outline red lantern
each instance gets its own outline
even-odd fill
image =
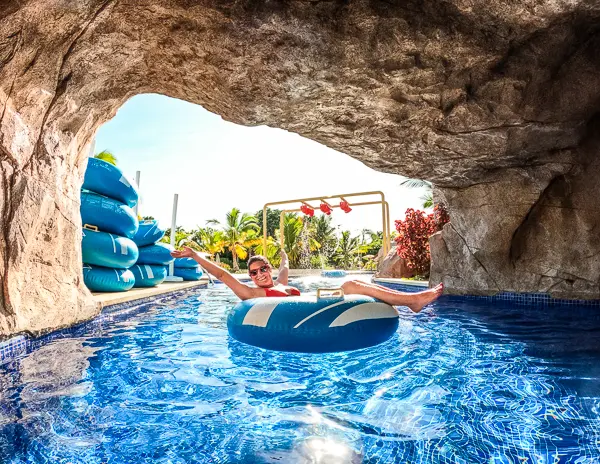
[[[328,215],[330,215],[332,211],[330,207],[327,203],[323,202],[322,202],[319,207],[322,212]]]
[[[352,209],[349,205],[347,201],[343,200],[340,203],[340,209],[341,209],[346,213],[348,213],[353,210]]]
[[[306,204],[302,204],[300,208],[301,212],[302,212],[310,217],[313,217],[314,215],[314,210],[313,208]]]

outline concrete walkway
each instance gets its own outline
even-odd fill
[[[97,293],[93,293],[95,300],[101,303],[102,307],[110,306],[117,304],[146,298],[161,295],[195,287],[202,288],[206,287],[209,280],[204,278],[198,281],[178,282],[165,282],[155,287],[143,288],[135,288],[125,292]]]

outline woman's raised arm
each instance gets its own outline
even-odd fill
[[[181,258],[188,257],[193,259],[201,265],[205,270],[228,286],[240,299],[244,300],[257,297],[254,289],[242,283],[226,270],[201,256],[201,254],[206,256],[206,253],[197,252],[188,247],[183,247],[183,249],[171,252],[171,255],[176,258]]]

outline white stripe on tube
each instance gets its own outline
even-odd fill
[[[146,269],[147,277],[150,279],[154,278],[154,276],[151,267],[148,265],[144,265],[145,269]]]
[[[374,303],[365,303],[354,306],[350,308],[341,314],[331,323],[329,327],[341,327],[357,321],[387,318],[398,318],[398,312],[392,307],[384,303],[372,302]]]
[[[321,313],[325,311],[338,306],[345,303],[351,302],[354,300],[362,298],[358,295],[346,295],[344,300],[335,303],[327,306],[311,314],[301,321],[294,326],[294,329],[296,329],[307,321]]]
[[[139,194],[140,179],[141,173],[140,171],[136,171],[136,176],[135,180],[138,191]],[[140,204],[139,197],[134,208],[134,212],[137,217],[139,214],[139,202]]]
[[[119,182],[123,183],[125,186],[130,187],[131,185],[129,181],[123,176],[121,176],[119,180]]]
[[[251,325],[261,327],[266,327],[267,324],[272,313],[275,308],[283,299],[277,298],[269,298],[269,301],[256,303],[249,309],[244,318],[242,325]]]

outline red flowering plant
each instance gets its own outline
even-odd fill
[[[427,277],[429,273],[430,263],[430,256],[429,237],[441,229],[445,223],[449,222],[449,216],[443,205],[435,205],[433,213],[427,214],[421,210],[407,209],[404,220],[396,220],[395,223],[398,234],[395,240],[397,244],[397,249],[398,255],[406,261],[416,275]]]

